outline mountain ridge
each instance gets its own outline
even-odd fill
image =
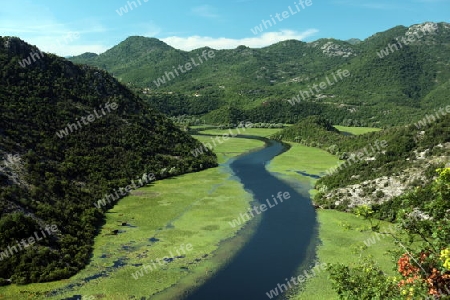
[[[295,40],[282,41],[266,47],[254,49],[243,46],[228,50],[213,50],[216,56],[207,62],[160,85],[155,85],[155,81],[178,65],[182,65],[209,47],[185,52],[168,46],[169,51],[149,52],[143,47],[137,55],[129,55],[123,41],[112,49],[122,54],[113,56],[102,54],[88,61],[79,56],[70,59],[76,63],[86,63],[109,70],[121,81],[127,83],[132,89],[157,108],[170,116],[189,115],[210,120],[207,116],[220,107],[234,106],[244,112],[244,117],[253,122],[276,122],[295,123],[304,115],[300,113],[304,105],[313,106],[316,111],[322,111],[333,124],[384,127],[394,125],[407,124],[411,119],[404,114],[420,119],[425,110],[437,108],[435,104],[445,102],[445,96],[439,87],[450,79],[450,24],[428,22],[407,27],[398,26],[383,32],[377,33],[358,43],[351,43],[334,39],[320,39],[308,43]],[[293,96],[318,84],[329,74],[339,69],[348,69],[351,74],[349,78],[327,88],[299,104],[291,107],[288,102]],[[174,106],[172,97],[175,93],[197,108],[205,103],[219,103],[219,107],[208,105],[199,110],[184,109],[183,113],[170,109],[165,105]],[[423,34],[407,45],[400,47],[396,38],[410,37],[413,32],[432,27],[428,34]],[[432,104],[424,101],[431,92],[440,99]],[[116,57],[126,57],[127,61],[120,63]],[[403,115],[399,114],[398,107],[405,111]],[[382,50],[385,54],[383,58],[378,57]],[[275,114],[275,108],[282,111]]]

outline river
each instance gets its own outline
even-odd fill
[[[309,198],[304,197],[287,184],[268,172],[265,167],[274,157],[284,152],[286,148],[282,143],[266,140],[267,145],[263,149],[245,154],[235,159],[230,163],[230,167],[235,176],[241,181],[245,189],[249,191],[254,195],[255,205],[271,203],[272,207],[261,213],[262,218],[256,231],[246,244],[226,266],[217,272],[217,274],[196,290],[191,292],[185,299],[192,300],[238,300],[269,299],[267,293],[276,288],[278,284],[286,284],[286,280],[297,274],[298,267],[312,260],[311,249],[317,236],[317,223],[316,214]],[[290,194],[290,198],[275,205],[272,195],[276,197],[279,192]],[[271,299],[282,299],[274,297]]]

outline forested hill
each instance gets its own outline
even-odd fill
[[[284,41],[264,48],[254,49],[242,46],[229,50],[218,50],[203,48],[187,52],[176,49],[156,39],[136,36],[130,37],[104,53],[97,55],[92,53],[70,58],[74,62],[92,65],[103,68],[137,91],[158,109],[171,116],[188,115],[204,118],[207,122],[232,123],[234,116],[224,121],[222,112],[224,108],[233,107],[241,117],[253,122],[283,122],[294,123],[309,115],[322,115],[335,124],[350,126],[369,126],[384,127],[409,123],[415,119],[421,119],[425,113],[441,107],[446,102],[450,84],[450,24],[426,22],[408,27],[400,26],[375,34],[359,43],[328,39],[322,39],[308,43],[295,40]],[[348,70],[349,77],[335,77],[337,70]],[[313,85],[325,82],[326,86],[310,92]],[[191,62],[191,70],[173,69]],[[310,95],[302,98],[299,91],[308,91]],[[209,59],[198,62],[203,54]],[[331,84],[327,84],[327,76]]]
[[[40,51],[17,38],[9,37],[0,37],[0,266],[0,285],[7,279],[16,283],[39,282],[69,277],[85,266],[88,261],[97,225],[102,224],[105,207],[97,208],[94,204],[106,194],[118,189],[128,187],[139,178],[141,184],[166,177],[199,170],[217,165],[215,155],[210,152],[196,158],[191,155],[191,150],[201,146],[199,142],[180,130],[162,114],[156,111],[103,70],[85,66],[78,66],[62,58]],[[41,231],[45,227],[56,229],[42,239]],[[27,241],[36,234],[41,238],[33,243]],[[27,246],[18,244],[23,238]]]
[[[338,143],[347,138],[341,134],[328,120],[320,116],[309,116],[299,122],[276,133],[271,136],[273,139],[300,143],[307,146],[323,148],[327,149],[333,145]]]
[[[342,193],[335,197],[329,197],[325,199],[324,194],[316,195],[316,201],[334,207],[330,203],[339,198],[345,198],[345,193],[338,189],[357,184],[363,184],[368,185],[369,181],[386,176],[396,177],[401,183],[397,187],[403,185],[410,187],[416,185],[430,182],[435,175],[434,170],[439,167],[443,167],[448,160],[450,153],[450,115],[444,109],[437,117],[421,120],[424,122],[402,126],[398,126],[383,130],[368,133],[361,135],[344,135],[334,128],[329,121],[319,116],[311,116],[272,135],[271,138],[284,141],[298,143],[308,146],[321,148],[338,157],[341,161],[335,166],[326,171],[316,184],[317,188]],[[378,189],[384,188],[370,183]],[[450,104],[446,108],[450,113]],[[362,194],[356,196],[363,198]],[[341,208],[346,209],[343,204]],[[376,199],[381,200],[381,196]]]

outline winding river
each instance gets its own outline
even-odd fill
[[[269,299],[267,293],[276,288],[278,284],[286,284],[286,280],[297,274],[298,267],[312,260],[310,249],[317,237],[316,230],[317,226],[316,213],[309,199],[301,195],[288,185],[267,171],[265,167],[274,157],[286,151],[286,147],[281,143],[265,139],[267,145],[263,149],[245,154],[233,160],[230,164],[230,168],[243,184],[245,189],[249,191],[254,195],[255,205],[266,204],[268,200],[272,207],[261,213],[262,218],[255,233],[230,262],[213,277],[185,298],[189,300],[238,300]],[[290,194],[290,198],[275,205],[272,195],[276,197],[279,192]],[[277,297],[271,299],[281,299],[284,293]]]

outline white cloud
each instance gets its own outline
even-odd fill
[[[107,47],[101,45],[97,42],[91,44],[86,36],[93,33],[103,33],[109,31],[95,19],[85,19],[70,23],[61,23],[53,14],[47,5],[39,5],[27,0],[16,0],[3,3],[0,7],[0,29],[1,35],[8,36],[17,36],[26,42],[39,48],[45,52],[55,53],[60,56],[78,55],[84,52],[91,52],[100,53],[106,51]],[[17,9],[17,7],[26,7],[26,9]],[[76,39],[74,35],[78,36]]]
[[[41,47],[39,48],[45,52],[53,53],[59,56],[65,57],[69,56],[73,56],[80,55],[80,54],[88,52],[95,53],[99,54],[104,52],[111,48],[103,45],[97,45],[93,44],[83,45],[79,44],[77,45],[73,45],[51,46],[47,46]]]
[[[17,36],[29,44],[37,46],[40,50],[58,55],[63,57],[77,55],[87,52],[100,53],[104,52],[110,48],[110,47],[96,43],[91,43],[88,41],[82,41],[83,31],[79,32],[75,31],[54,31],[53,33],[45,32],[45,34],[35,34],[29,35],[25,33],[17,34],[10,33],[6,35],[12,35]],[[1,27],[0,31],[2,31]]]
[[[203,36],[180,37],[174,36],[160,39],[175,48],[188,51],[206,46],[215,49],[233,49],[240,45],[244,45],[253,48],[261,48],[281,41],[293,39],[298,40],[303,40],[314,35],[319,31],[316,29],[308,29],[308,30],[301,32],[290,30],[283,30],[276,32],[267,32],[255,37],[251,37],[238,39],[224,38],[215,38]]]

